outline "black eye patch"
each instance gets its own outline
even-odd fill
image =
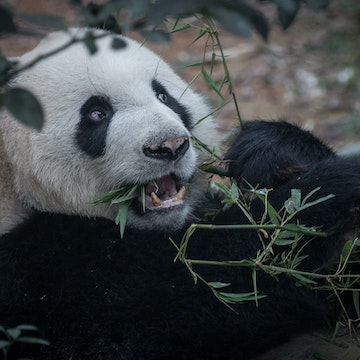
[[[76,142],[82,151],[94,158],[99,157],[105,153],[107,130],[114,113],[113,109],[110,103],[106,98],[99,96],[91,96],[83,105],[80,110],[80,121],[78,124],[75,136],[76,136]]]
[[[187,129],[191,131],[191,119],[188,111],[185,106],[179,103],[176,99],[171,96],[163,85],[156,80],[152,80],[152,88],[155,93],[156,97],[163,103],[167,106],[179,116]]]

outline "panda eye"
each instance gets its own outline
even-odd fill
[[[114,111],[108,99],[104,97],[98,96],[91,96],[83,105],[80,110],[81,117],[86,123],[95,125],[101,123],[110,121],[114,113]]]
[[[162,103],[166,103],[168,99],[167,95],[164,93],[159,93],[158,95],[157,93],[157,97]]]
[[[185,126],[189,129],[191,128],[191,119],[189,114],[187,108],[183,105],[169,93],[165,87],[159,82],[153,78],[151,84],[154,94],[159,101],[168,107],[178,115],[181,119]]]

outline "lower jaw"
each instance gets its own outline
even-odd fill
[[[164,232],[168,233],[169,232],[178,230],[184,226],[190,214],[191,208],[188,204],[183,202],[182,204],[169,208],[165,208],[154,210],[148,209],[144,212],[141,206],[135,206],[132,208],[133,216],[128,216],[128,225],[134,229],[143,230],[157,231]]]
[[[148,205],[144,208],[142,202],[138,201],[134,204],[133,208],[137,215],[146,217],[155,216],[158,214],[170,214],[174,212],[179,212],[179,210],[184,209],[185,209],[187,205],[186,200],[180,200],[176,201],[170,200],[165,200],[162,204],[161,206]]]

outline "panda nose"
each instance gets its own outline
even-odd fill
[[[145,155],[149,157],[158,159],[171,161],[175,161],[181,158],[185,154],[189,147],[189,138],[184,136],[180,137],[172,138],[166,140],[159,144],[155,143],[147,147],[144,147],[143,151]]]

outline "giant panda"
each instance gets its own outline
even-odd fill
[[[128,38],[116,35],[124,45],[115,51],[111,45],[115,35],[95,30],[97,52],[91,56],[81,40],[86,37],[87,29],[73,29],[48,35],[36,48],[17,59],[19,65],[25,65],[50,52],[54,53],[19,74],[8,86],[29,88],[42,104],[47,119],[41,131],[23,126],[4,109],[0,114],[0,196],[0,324],[5,328],[13,328],[20,324],[32,324],[40,330],[39,336],[50,341],[49,347],[17,342],[9,350],[7,359],[18,358],[72,360],[250,359],[264,356],[268,359],[306,359],[321,348],[317,344],[312,351],[306,346],[293,353],[284,344],[290,344],[299,335],[322,331],[332,322],[331,311],[323,296],[281,273],[271,276],[254,267],[192,265],[192,269],[209,282],[228,285],[223,291],[230,293],[253,293],[256,272],[258,299],[225,305],[203,281],[194,281],[188,268],[176,258],[183,234],[192,223],[223,225],[249,224],[249,220],[237,206],[224,207],[224,195],[208,185],[208,175],[198,168],[210,154],[198,147],[197,139],[209,145],[210,153],[217,150],[219,139],[211,112],[201,96],[189,88],[162,59],[144,46]],[[319,228],[327,233],[327,237],[302,238],[307,255],[297,268],[306,271],[321,271],[336,262],[346,239],[359,222],[360,189],[359,158],[341,158],[314,136],[287,122],[268,122],[260,120],[246,123],[234,138],[224,156],[229,173],[249,201],[254,220],[257,224],[266,215],[263,203],[253,195],[255,188],[269,187],[269,201],[275,209],[281,209],[293,189],[300,189],[304,197],[317,187],[313,200],[332,194],[329,199],[299,213],[293,222]],[[186,254],[188,259],[221,261],[254,259],[266,240],[260,230],[199,230],[191,237]],[[94,205],[94,199],[121,186],[144,184],[145,198],[135,200],[129,207],[123,239],[114,221],[118,208],[108,204]],[[64,51],[53,52],[62,46]],[[71,40],[73,45],[64,47]]]

